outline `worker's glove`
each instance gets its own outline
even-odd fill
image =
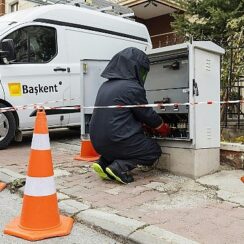
[[[171,130],[168,124],[166,123],[162,123],[161,126],[160,125],[157,129],[156,127],[155,129],[160,136],[165,137],[169,136],[171,131]]]

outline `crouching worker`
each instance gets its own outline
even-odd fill
[[[93,164],[93,168],[98,175],[104,179],[113,179],[125,184],[132,182],[134,178],[130,175],[130,171],[139,165],[150,166],[161,156],[161,148],[154,140],[145,136],[143,130],[143,124],[156,129],[158,133],[160,133],[165,136],[169,130],[168,124],[164,124],[160,116],[151,108],[135,107],[137,108],[109,108],[95,109],[92,116],[90,124],[90,138],[95,149],[101,156],[99,161]],[[135,48],[127,48],[114,56],[105,69],[101,76],[108,80],[101,85],[96,98],[95,106],[124,105],[147,104],[146,93],[144,87],[146,76],[149,70],[149,59],[143,51]]]

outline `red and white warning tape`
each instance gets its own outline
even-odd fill
[[[212,104],[235,104],[244,103],[244,100],[223,101],[208,101],[204,102],[186,103],[166,103],[146,104],[125,105],[98,106],[82,106],[78,105],[72,106],[54,107],[46,106],[47,104],[54,103],[69,101],[71,101],[79,99],[80,98],[74,98],[72,99],[66,99],[53,101],[49,101],[41,103],[32,104],[24,105],[9,107],[0,108],[0,112],[4,112],[21,110],[32,109],[37,109],[54,110],[58,110],[62,109],[63,110],[72,110],[72,109],[76,110],[81,108],[86,109],[95,109],[116,108],[134,108],[153,107],[157,107],[161,108],[168,107],[172,107],[176,108],[180,106],[191,106],[205,104],[211,105]]]
[[[53,103],[65,102],[72,101],[80,99],[79,97],[75,97],[77,98],[65,99],[55,100],[51,101],[47,101],[39,103],[25,105],[21,105],[17,106],[9,107],[0,108],[0,112],[15,111],[19,110],[34,109],[46,109],[45,105]],[[50,107],[47,107],[48,108],[50,109]],[[55,108],[54,106],[53,110]]]

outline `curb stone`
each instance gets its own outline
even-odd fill
[[[59,209],[60,209],[65,213],[72,215],[76,214],[82,211],[86,210],[90,208],[91,207],[75,200],[62,200],[64,201],[60,201],[58,205],[59,205]]]
[[[60,192],[57,192],[57,197],[59,202],[63,200],[66,200],[71,198],[67,195]]]
[[[82,222],[93,226],[98,227],[110,233],[123,238],[127,241],[130,241],[131,243],[146,244],[150,243],[159,244],[199,244],[198,242],[190,240],[186,238],[181,236],[152,225],[147,225],[146,223],[114,214],[112,214],[93,209],[90,209],[80,212],[76,217],[77,220]]]
[[[190,240],[186,238],[173,233],[165,230],[156,226],[151,225],[144,228],[145,229],[140,229],[128,236],[130,240],[136,242],[134,243],[146,244],[150,243],[157,244],[171,243],[172,244],[199,244],[198,242]]]
[[[25,178],[25,176],[21,174],[17,173],[6,168],[0,168],[0,180],[3,182],[7,183],[7,184],[17,179],[24,178]]]
[[[139,228],[141,228],[146,224],[144,223],[136,220],[123,217],[117,215],[104,212],[94,209],[90,209],[82,212],[77,215],[76,217],[78,221],[82,221],[91,225],[99,227],[103,229],[116,235],[121,236],[125,238],[127,238],[129,234],[135,231]]]

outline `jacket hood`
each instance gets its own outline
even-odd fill
[[[142,51],[136,48],[131,47],[123,50],[115,55],[111,60],[101,75],[103,77],[110,80],[115,79],[131,80],[135,80],[137,81],[143,86],[145,81],[143,79],[141,74],[142,70],[143,69],[148,72],[150,68],[149,61],[149,60],[146,54]]]

